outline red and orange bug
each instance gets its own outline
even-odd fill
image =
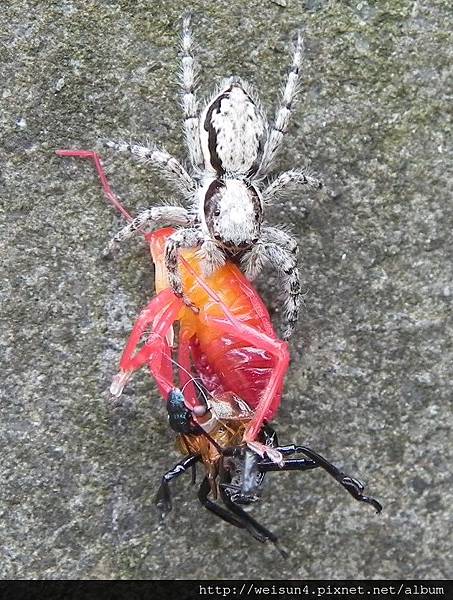
[[[158,294],[141,313],[134,327],[120,362],[120,371],[112,387],[113,394],[119,394],[132,372],[147,364],[166,398],[175,385],[166,379],[166,366],[171,369],[171,361],[162,359],[170,353],[167,339],[175,322],[179,322],[178,362],[181,366],[178,387],[183,388],[187,407],[193,410],[197,405],[196,390],[190,375],[193,366],[202,379],[204,385],[214,397],[230,391],[246,402],[254,413],[245,429],[243,442],[262,455],[265,449],[269,455],[270,449],[262,447],[256,438],[264,422],[272,419],[279,407],[285,375],[289,364],[289,355],[286,343],[278,339],[273,331],[268,312],[257,293],[234,264],[227,263],[208,278],[203,277],[196,250],[183,250],[180,257],[183,285],[186,297],[200,310],[196,313],[185,305],[169,288],[163,263],[165,242],[172,229],[162,229],[147,236],[156,268],[156,290]],[[147,331],[151,331],[145,343],[137,350]],[[273,453],[276,462],[282,459]]]

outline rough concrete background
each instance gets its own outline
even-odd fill
[[[0,14],[1,92],[1,339],[2,377],[0,569],[2,578],[356,578],[451,578],[453,561],[451,505],[452,271],[451,231],[453,225],[447,163],[449,135],[447,79],[451,44],[448,0],[306,1],[153,2],[142,0],[76,2],[5,0]],[[184,155],[176,86],[179,17],[188,6],[194,7],[204,94],[220,77],[236,72],[256,84],[271,115],[288,60],[288,41],[299,24],[305,29],[306,47],[301,98],[278,168],[310,163],[323,177],[330,191],[315,203],[307,219],[302,216],[304,193],[268,212],[271,222],[291,222],[301,242],[306,306],[291,348],[293,360],[277,425],[281,440],[305,442],[368,483],[367,488],[386,508],[381,516],[356,503],[324,473],[270,475],[266,497],[254,514],[282,537],[292,556],[283,562],[272,546],[263,546],[202,510],[188,479],[175,485],[174,511],[162,524],[152,503],[159,478],[178,458],[155,387],[144,372],[128,387],[123,408],[114,410],[108,403],[108,388],[122,348],[139,309],[151,295],[152,274],[145,248],[139,240],[130,243],[115,262],[103,263],[99,251],[122,223],[104,201],[92,164],[54,157],[56,147],[99,149],[101,139],[130,135],[137,140],[152,138],[180,157]],[[134,212],[171,195],[156,173],[104,152],[114,188]],[[260,288],[276,319],[275,280]]]

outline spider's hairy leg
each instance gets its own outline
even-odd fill
[[[193,53],[192,48],[191,14],[187,13],[183,18],[181,46],[182,50],[182,61],[180,77],[182,96],[182,103],[184,118],[184,126],[185,138],[190,160],[195,169],[201,168],[203,164],[203,158],[200,141],[199,132],[199,125],[198,104],[196,96],[196,64]]]
[[[295,328],[299,315],[300,307],[302,300],[302,296],[299,270],[297,264],[297,259],[296,255],[283,248],[277,243],[266,243],[264,250],[265,254],[269,257],[269,261],[276,269],[281,279],[282,283],[284,301],[283,312],[283,318],[284,326],[282,334],[282,338],[286,340],[290,338]]]
[[[245,274],[256,275],[266,262],[274,267],[279,275],[282,283],[282,297],[284,298],[283,315],[284,320],[282,338],[286,340],[292,335],[298,319],[302,296],[299,270],[297,264],[297,255],[298,249],[297,242],[287,233],[272,227],[267,227],[262,230],[266,235],[252,249],[244,258],[242,265]]]
[[[322,188],[322,182],[307,169],[302,168],[300,169],[294,169],[281,173],[262,191],[263,203],[270,203],[273,199],[277,198],[290,186],[307,186],[309,189],[318,190]]]
[[[178,253],[180,249],[187,248],[193,248],[201,246],[204,241],[204,237],[202,231],[198,228],[192,227],[178,230],[169,236],[166,243],[165,254],[165,265],[167,270],[169,283],[172,289],[177,296],[182,298],[185,304],[196,312],[198,312],[198,308],[194,306],[192,302],[184,295],[182,279],[178,264]]]
[[[208,239],[203,242],[200,248],[199,253],[202,262],[203,272],[206,277],[212,274],[219,268],[225,264],[226,258],[224,252],[212,240]]]
[[[186,227],[191,225],[192,220],[188,212],[185,208],[178,206],[165,205],[163,206],[152,207],[143,211],[128,224],[119,231],[112,239],[104,250],[102,255],[108,256],[117,249],[119,243],[133,236],[139,230],[149,224],[155,225],[160,224],[165,224],[173,226],[177,226]]]
[[[165,150],[153,145],[149,147],[142,144],[134,143],[108,141],[105,145],[115,151],[126,153],[144,164],[148,164],[159,169],[165,178],[176,186],[185,197],[189,198],[193,196],[196,186],[194,181],[180,162]]]
[[[300,67],[302,59],[303,49],[303,41],[301,32],[298,32],[291,66],[286,81],[281,100],[280,105],[276,112],[274,122],[265,144],[260,166],[257,173],[257,178],[267,173],[281,145],[283,138],[287,131],[296,93]]]
[[[261,232],[261,240],[263,243],[270,242],[276,244],[296,258],[299,252],[298,243],[296,239],[284,230],[276,227],[268,226],[264,226]],[[245,255],[241,263],[242,270],[249,280],[253,281],[262,270],[265,264],[269,263],[269,258],[267,254],[262,252],[261,246]]]

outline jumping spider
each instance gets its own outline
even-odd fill
[[[322,183],[306,169],[294,169],[280,174],[271,182],[263,183],[286,133],[295,97],[303,47],[302,36],[298,34],[291,65],[273,126],[269,126],[259,99],[249,84],[236,77],[225,78],[199,114],[195,85],[195,63],[192,51],[190,15],[183,19],[181,83],[185,138],[191,165],[190,175],[179,161],[164,150],[133,143],[108,142],[108,146],[118,151],[126,152],[142,162],[156,167],[177,186],[190,208],[168,205],[151,207],[140,214],[111,240],[106,253],[112,251],[118,243],[132,236],[134,232],[148,224],[166,224],[179,227],[168,240],[165,259],[171,287],[178,296],[184,296],[177,260],[178,249],[199,246],[205,272],[209,274],[229,259],[237,262],[247,277],[253,280],[267,262],[274,267],[281,278],[284,303],[284,339],[290,338],[297,321],[301,299],[301,289],[297,264],[298,242],[284,230],[263,224],[264,205],[279,196],[289,184],[304,185],[314,189],[321,189]]]

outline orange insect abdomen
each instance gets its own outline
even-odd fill
[[[248,343],[237,330],[226,333],[211,325],[207,325],[205,316],[225,319],[225,314],[219,302],[212,298],[181,262],[180,267],[185,295],[197,306],[202,308],[198,316],[191,309],[184,307],[179,316],[181,330],[192,336],[192,355],[197,369],[205,382],[212,381],[212,391],[232,391],[254,408],[257,404],[263,391],[272,375],[275,361],[268,352]],[[217,295],[219,300],[227,307],[236,320],[274,339],[276,335],[273,329],[268,312],[260,297],[236,265],[228,262],[209,277],[203,275],[200,260],[195,249],[181,251],[181,255],[190,266]],[[163,262],[163,257],[166,239],[173,229],[164,229],[152,234],[150,241],[151,252],[156,266],[156,292],[169,286]],[[272,418],[280,402],[281,390],[273,400],[267,419]]]

